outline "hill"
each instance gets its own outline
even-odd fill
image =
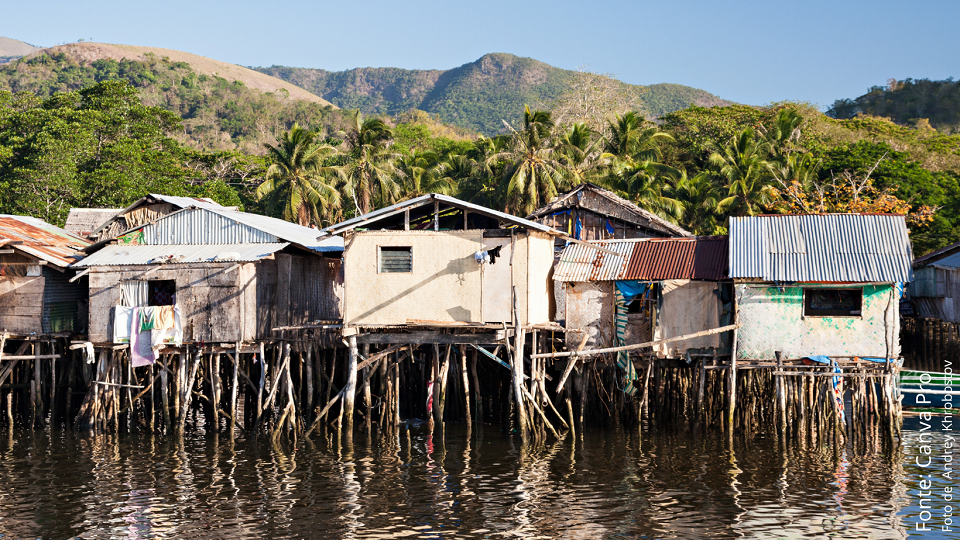
[[[832,117],[840,119],[849,119],[861,115],[868,115],[888,118],[901,125],[909,125],[924,129],[931,128],[946,132],[960,132],[960,81],[951,80],[933,81],[926,79],[908,79],[901,81],[891,79],[886,86],[874,86],[865,94],[854,99],[838,99],[826,113]]]
[[[144,104],[161,107],[183,118],[183,141],[196,148],[218,150],[238,149],[250,153],[262,153],[262,143],[274,141],[274,135],[286,130],[295,122],[305,126],[335,131],[341,128],[344,120],[342,112],[325,100],[292,84],[246,68],[179,51],[157,48],[91,43],[75,43],[37,51],[0,68],[0,90],[32,92],[42,99],[56,92],[79,90],[103,81],[125,80],[138,89]]]
[[[40,48],[18,40],[4,37],[0,37],[0,65],[30,54],[40,50]]]
[[[410,70],[395,68],[359,68],[338,72],[307,68],[297,68],[277,66],[254,69],[297,85],[325,98],[340,107],[358,109],[366,113],[395,115],[410,109],[418,109],[439,115],[442,121],[490,135],[503,131],[502,119],[515,123],[520,120],[524,106],[548,103],[560,95],[575,72],[554,67],[536,60],[503,53],[492,53],[475,61],[449,70]],[[634,85],[624,85],[639,94],[651,116],[656,117],[692,105],[712,106],[730,103],[704,91],[675,84],[658,84],[644,89]]]

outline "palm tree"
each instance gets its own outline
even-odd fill
[[[791,152],[791,144],[798,140],[801,132],[800,127],[804,119],[795,109],[789,108],[784,108],[778,112],[777,116],[770,129],[765,130],[764,137],[769,146],[772,153],[780,157],[787,157]]]
[[[724,234],[724,230],[717,207],[723,196],[723,192],[709,171],[703,171],[691,177],[687,175],[686,171],[682,171],[668,191],[682,205],[682,215],[679,221],[680,225],[697,235],[703,235]]]
[[[531,112],[529,107],[525,107],[523,131],[514,131],[509,145],[506,149],[491,156],[486,161],[489,168],[501,160],[507,164],[504,172],[504,183],[501,187],[505,192],[505,210],[519,215],[527,215],[556,196],[558,188],[565,176],[565,167],[557,158],[551,138],[554,125],[548,112],[538,110]]]
[[[340,193],[326,181],[324,175],[333,172],[333,168],[323,166],[324,157],[337,152],[332,146],[316,143],[316,133],[295,125],[277,141],[277,145],[264,144],[268,157],[272,163],[267,169],[264,182],[257,187],[256,196],[258,201],[263,201],[268,212],[304,226],[315,225],[320,226],[325,221],[330,222],[339,217],[340,203]]]
[[[630,159],[637,161],[655,161],[661,158],[660,145],[665,142],[670,142],[674,141],[673,137],[666,133],[659,131],[656,126],[644,127],[644,119],[633,112],[629,112],[623,115],[617,115],[614,120],[608,122],[608,135],[604,145],[604,152],[607,157],[615,157],[621,160]]]
[[[340,169],[346,191],[353,199],[358,212],[364,214],[373,210],[374,198],[379,198],[380,204],[387,205],[395,202],[399,194],[399,187],[394,178],[395,169],[394,164],[397,155],[388,151],[392,138],[392,131],[382,120],[375,118],[364,120],[361,113],[357,112],[345,137],[345,163]]]
[[[712,153],[709,158],[709,163],[726,182],[727,196],[718,205],[718,211],[732,215],[755,215],[775,198],[775,192],[769,182],[772,177],[770,163],[765,159],[769,149],[769,143],[758,139],[752,128],[746,128],[732,137],[728,145],[722,146],[711,144]]]
[[[679,175],[678,171],[668,166],[650,161],[637,162],[632,160],[617,162],[607,175],[599,179],[601,185],[610,189],[620,196],[632,202],[643,209],[656,214],[674,223],[681,217],[683,209],[681,203],[668,195],[669,185],[664,180],[669,177]]]
[[[598,148],[602,140],[600,139],[594,140],[595,132],[583,123],[576,123],[558,140],[558,149],[559,159],[566,168],[566,177],[562,190],[570,188],[591,180],[596,174],[600,162]]]
[[[445,163],[439,162],[437,154],[431,151],[415,151],[400,158],[396,163],[397,175],[402,181],[400,188],[403,199],[414,198],[429,193],[451,194],[454,190],[456,182],[452,177],[444,174]]]

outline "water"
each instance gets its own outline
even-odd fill
[[[951,479],[933,478],[929,491],[937,493],[928,521],[920,520],[919,484],[951,455],[946,432],[938,425],[923,433],[917,419],[908,419],[902,450],[886,456],[878,446],[857,456],[795,448],[782,453],[773,440],[761,439],[735,443],[731,453],[722,437],[696,437],[688,433],[634,435],[591,431],[575,442],[570,439],[535,450],[520,447],[518,439],[502,435],[495,426],[485,426],[468,439],[462,426],[448,427],[442,435],[421,425],[407,426],[384,448],[360,433],[349,446],[331,438],[278,447],[267,442],[200,434],[178,441],[145,435],[95,436],[57,430],[0,434],[0,532],[3,538],[557,538],[907,538],[960,538],[957,532],[942,532],[945,489],[958,484]],[[923,441],[933,441],[930,467],[917,466]],[[935,530],[916,532],[917,523]]]

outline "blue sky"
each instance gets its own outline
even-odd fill
[[[489,52],[504,52],[531,57],[568,70],[584,65],[592,71],[613,74],[634,85],[669,82],[698,87],[739,103],[761,104],[790,99],[828,107],[835,99],[862,95],[870,86],[884,84],[887,79],[960,77],[960,0],[865,1],[827,0],[736,0],[612,1],[576,2],[565,0],[541,1],[400,2],[396,1],[339,2],[169,1],[61,1],[33,2],[1,0],[0,35],[46,46],[82,39],[177,49],[245,66],[283,65],[341,70],[356,67],[449,68],[468,63]]]

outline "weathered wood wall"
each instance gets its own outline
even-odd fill
[[[45,282],[43,277],[8,276],[0,278],[0,330],[15,334],[43,333],[42,323],[43,301]]]

